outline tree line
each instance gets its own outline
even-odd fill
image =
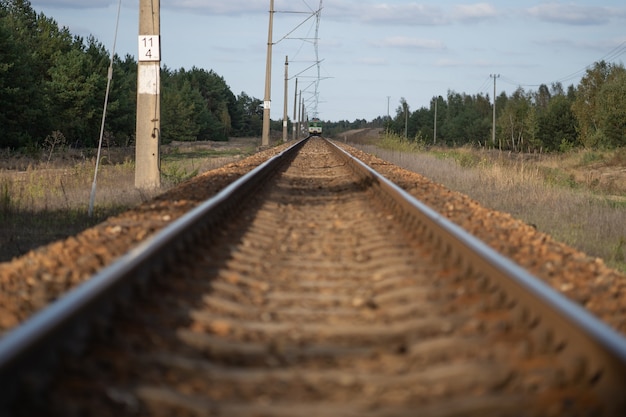
[[[43,147],[47,141],[61,137],[68,144],[89,147],[98,145],[110,57],[105,47],[93,37],[84,38],[72,35],[67,28],[61,28],[54,19],[36,13],[28,0],[0,0],[0,138],[0,148],[26,149]],[[249,96],[243,92],[237,96],[231,91],[224,78],[213,72],[198,68],[173,70],[164,66],[161,71],[161,114],[163,129],[162,139],[164,143],[189,140],[227,140],[229,136],[260,136],[262,129],[262,100]],[[116,56],[113,61],[113,74],[105,127],[105,138],[112,143],[121,145],[131,143],[135,134],[137,63],[133,56]]]
[[[589,68],[577,86],[571,85],[566,89],[559,83],[540,86],[535,92],[519,88],[511,95],[502,93],[496,97],[496,141],[492,140],[492,107],[489,95],[470,95],[453,91],[433,99],[430,106],[411,111],[406,100],[402,99],[394,117],[379,117],[370,122],[365,120],[325,122],[325,132],[330,134],[361,127],[382,127],[410,139],[452,146],[475,144],[519,151],[558,151],[580,146],[589,148],[626,146],[626,71],[622,65],[600,61]],[[110,57],[105,47],[93,37],[84,38],[75,36],[42,13],[37,14],[28,0],[0,0],[0,148],[39,149],[50,143],[94,147],[98,143]],[[243,92],[237,96],[231,91],[224,78],[212,71],[196,68],[175,70],[165,66],[161,71],[161,109],[162,141],[226,140],[231,136],[260,136],[262,131],[262,101]],[[129,145],[135,137],[137,63],[134,57],[114,55],[113,74],[105,128],[105,140],[110,144]],[[272,130],[282,132],[282,120],[272,121]]]
[[[520,87],[510,95],[503,92],[496,97],[496,117],[495,142],[493,135],[493,109],[489,96],[481,94],[471,95],[448,90],[447,97],[438,96],[431,101],[430,106],[411,111],[405,99],[401,99],[394,118],[386,119],[385,128],[399,135],[406,135],[407,139],[449,146],[460,146],[468,144],[518,151],[563,151],[576,147],[609,149],[626,146],[626,71],[623,65],[599,61],[588,68],[577,86],[570,85],[566,90],[560,82],[549,85],[541,84],[536,91],[528,91]]]

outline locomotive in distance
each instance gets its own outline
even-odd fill
[[[318,118],[314,118],[309,121],[308,126],[308,132],[310,136],[321,136],[322,132],[322,123],[320,119]]]

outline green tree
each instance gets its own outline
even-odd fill
[[[474,96],[464,95],[464,106],[462,114],[460,116],[460,123],[464,128],[464,139],[463,143],[486,143],[490,135],[492,121],[492,116],[491,107],[487,97],[480,95]]]
[[[537,135],[541,145],[548,151],[558,151],[562,145],[571,146],[575,144],[577,139],[576,126],[576,119],[572,110],[572,101],[562,93],[551,97],[546,110],[540,113],[538,121],[538,131]]]
[[[410,120],[411,125],[410,133],[410,137],[420,138],[428,143],[432,143],[434,131],[434,110],[422,106],[421,108],[412,113]]]
[[[234,114],[233,126],[236,126],[235,135],[243,137],[254,136],[259,136],[262,134],[263,112],[262,105],[263,101],[248,95],[243,91],[237,98],[236,103],[236,110]]]
[[[95,146],[98,140],[102,106],[104,97],[106,82],[106,67],[98,68],[92,57],[86,54],[80,48],[74,48],[70,52],[58,55],[53,66],[50,70],[50,80],[46,85],[46,90],[49,102],[49,108],[54,115],[53,130],[61,131],[71,143],[81,143],[87,146]]]
[[[231,115],[236,113],[237,109],[237,100],[223,78],[212,71],[208,71],[194,67],[190,71],[180,70],[177,75],[183,79],[187,79],[191,84],[192,88],[197,89],[205,101],[206,106],[211,114],[209,126],[207,131],[211,140],[227,140],[233,129],[232,122],[233,118]]]
[[[538,91],[533,94],[534,98],[534,103],[537,108],[540,112],[545,110],[548,108],[552,95],[549,89],[546,84],[540,84]]]
[[[461,116],[463,112],[464,103],[462,94],[452,91],[448,91],[447,98],[447,105],[443,124],[440,130],[445,143],[451,146],[464,142],[465,135],[463,123]]]
[[[26,84],[22,82],[18,86],[16,81],[20,80],[20,77],[24,75],[24,71],[28,72],[28,66],[19,58],[21,57],[19,45],[11,35],[11,33],[6,23],[7,19],[6,13],[0,8],[0,52],[0,96],[0,123],[3,133],[0,137],[0,147],[19,147],[21,139],[25,132],[20,124],[24,121],[23,116],[16,108],[16,103],[27,102],[27,95],[22,89]]]
[[[53,19],[35,13],[28,0],[0,0],[0,24],[9,34],[11,45],[7,45],[7,49],[2,48],[0,62],[8,64],[10,76],[9,80],[11,91],[3,91],[2,98],[8,102],[1,112],[10,123],[2,126],[8,146],[42,145],[45,138],[54,128],[53,120],[58,117],[50,106],[52,100],[47,97],[47,85],[51,80],[51,70],[59,56],[68,53],[72,49],[80,46],[79,40],[72,37],[66,28],[60,29]]]
[[[184,82],[182,88],[175,85],[171,85],[163,86],[162,90],[161,105],[161,116],[162,120],[161,129],[161,137],[162,143],[169,143],[173,141],[196,141],[201,127],[194,121],[194,117],[195,106],[193,102],[187,99],[192,95],[192,90],[189,82]]]
[[[0,120],[3,132],[1,145],[5,147],[19,147],[29,145],[38,134],[42,135],[48,130],[40,127],[45,123],[44,117],[45,113],[43,96],[41,90],[41,80],[37,70],[38,62],[35,47],[37,43],[33,41],[33,34],[37,34],[37,16],[28,1],[12,0],[0,0],[0,105]]]
[[[133,57],[127,54],[122,61],[117,54],[114,58],[113,76],[109,100],[106,122],[106,128],[118,145],[129,145],[135,137],[136,121],[136,103],[137,95],[136,91],[137,79],[137,63]]]
[[[607,80],[612,69],[612,65],[603,61],[594,63],[593,68],[587,70],[585,75],[581,80],[577,89],[576,98],[572,106],[572,109],[578,121],[579,135],[579,139],[583,146],[590,148],[595,146],[603,141],[601,132],[599,131],[598,118],[598,99],[600,91]]]
[[[605,145],[612,148],[617,147],[626,146],[626,70],[620,66],[614,66],[608,78],[598,93],[596,113],[595,119],[605,141]]]
[[[211,140],[215,129],[220,130],[222,126],[210,112],[200,90],[192,81],[191,77],[186,76],[185,71],[171,71],[166,68],[162,71],[162,99],[161,104],[162,126],[162,139],[164,143],[175,141]]]
[[[406,122],[410,111],[410,107],[407,101],[404,97],[401,97],[399,106],[396,108],[396,112],[395,116],[390,124],[391,131],[399,135],[405,136]]]
[[[502,111],[497,119],[498,131],[499,147],[516,151],[521,151],[526,147],[527,143],[534,139],[533,135],[536,130],[534,124],[536,119],[534,111],[531,105],[531,97],[525,92],[523,88],[518,88],[507,101]]]

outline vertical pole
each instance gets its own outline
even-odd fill
[[[292,128],[292,140],[296,141],[297,121],[297,108],[298,86],[298,80],[297,77],[295,82],[294,97],[293,117]]]
[[[437,112],[438,100],[438,96],[436,96],[434,106],[435,104],[434,119],[434,126],[433,145],[437,144],[436,143],[437,129]]]
[[[285,68],[284,91],[284,102],[283,123],[283,143],[288,141],[288,136],[288,56],[286,56],[285,61]]]
[[[495,144],[496,128],[496,79],[501,76],[498,74],[491,74],[490,76],[492,77],[494,81],[493,96],[493,107],[492,128],[492,142],[494,146]]]
[[[160,0],[140,0],[139,23],[139,47],[137,89],[136,144],[135,187],[142,189],[155,189],[161,187],[160,176],[160,152],[159,148],[161,132],[160,121]]]
[[[301,127],[302,115],[302,106],[303,108],[302,99],[302,93],[301,89],[299,93],[298,108],[298,136],[300,136],[302,132]]]
[[[404,137],[407,138],[408,138],[408,105],[405,101],[404,105],[405,115],[405,132]]]
[[[271,89],[271,76],[272,54],[272,48],[273,42],[272,38],[273,26],[274,4],[274,0],[270,0],[269,23],[267,48],[266,71],[263,120],[262,146],[269,146],[270,126]]]
[[[301,94],[301,133],[306,133],[308,135],[307,125],[308,119],[308,117],[306,112],[305,101]]]

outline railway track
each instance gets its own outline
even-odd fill
[[[507,260],[381,178],[364,172],[364,166],[321,138],[309,138],[266,163],[184,217],[0,341],[0,393],[5,414],[17,416],[189,416],[332,416],[514,416],[619,415],[626,410],[626,344],[623,338]]]

